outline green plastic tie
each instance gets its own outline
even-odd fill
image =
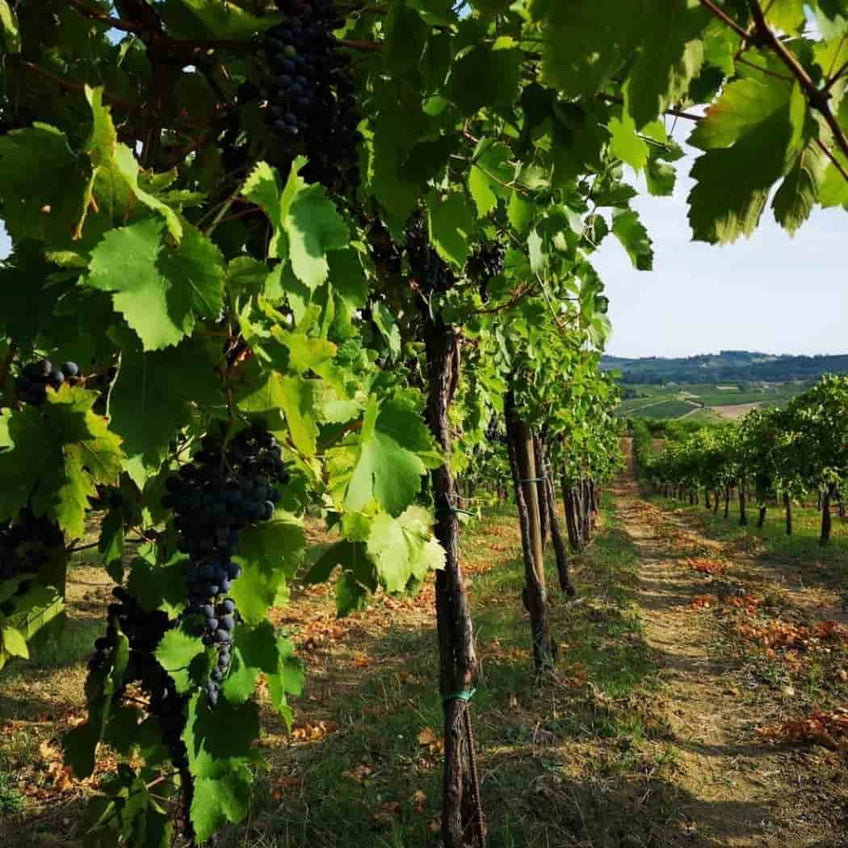
[[[476,688],[471,689],[449,694],[441,694],[440,696],[442,703],[458,700],[468,703],[473,697],[476,692]]]
[[[445,516],[446,515],[458,515],[460,514],[475,517],[477,513],[463,509],[450,505],[445,507],[441,507],[435,510],[434,514],[437,519]]]
[[[545,482],[545,478],[529,478],[525,479],[519,479],[519,483],[538,483]]]

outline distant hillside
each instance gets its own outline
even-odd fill
[[[722,351],[718,354],[706,354],[683,358],[671,358],[649,357],[632,359],[610,356],[605,356],[602,361],[602,369],[621,372],[621,382],[633,384],[692,383],[714,383],[722,381],[783,381],[815,379],[825,373],[848,373],[848,355],[810,356],[774,355],[745,351]]]

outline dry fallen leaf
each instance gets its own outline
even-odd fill
[[[420,731],[417,737],[418,743],[423,746],[427,746],[432,744],[437,741],[438,737],[434,729],[430,727],[426,727]]]

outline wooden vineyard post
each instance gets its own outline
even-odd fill
[[[442,837],[445,848],[459,848],[474,841],[481,846],[485,843],[485,831],[480,804],[469,712],[469,701],[477,668],[473,637],[473,626],[459,558],[455,484],[449,463],[451,444],[448,412],[459,378],[460,359],[459,338],[454,328],[428,316],[425,322],[425,342],[429,373],[426,415],[429,427],[446,461],[431,473],[436,516],[435,535],[445,552],[445,567],[436,572],[436,610],[440,666],[439,684],[443,700],[445,752],[442,817]]]
[[[536,482],[536,465],[532,434],[529,427],[516,417],[513,391],[507,393],[505,407],[509,455],[519,512],[525,567],[525,588],[523,594],[524,603],[530,616],[535,666],[537,673],[543,674],[552,669],[555,663],[555,646],[550,633],[539,510],[538,489]]]

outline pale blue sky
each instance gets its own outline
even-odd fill
[[[691,157],[678,161],[680,173],[674,195],[665,199],[641,195],[634,203],[653,239],[655,255],[653,272],[636,272],[614,236],[609,236],[593,259],[606,284],[613,330],[607,352],[621,356],[681,356],[731,349],[804,354],[848,352],[848,291],[845,256],[848,245],[848,212],[840,209],[818,210],[792,239],[775,224],[769,209],[754,237],[729,246],[717,247],[691,241],[685,200],[690,184]],[[0,258],[8,253],[8,240],[0,225]]]
[[[753,237],[720,247],[691,241],[685,200],[692,182],[687,176],[693,160],[691,154],[678,162],[678,181],[672,198],[638,197],[634,203],[654,242],[654,271],[636,272],[616,239],[610,235],[592,259],[607,287],[613,332],[606,352],[621,356],[682,356],[728,349],[744,349],[775,353],[848,353],[848,292],[845,257],[848,246],[848,212],[841,209],[817,210],[792,239],[777,226],[768,208]]]

